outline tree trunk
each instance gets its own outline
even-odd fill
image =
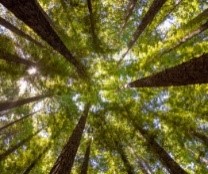
[[[139,79],[128,84],[129,87],[159,87],[174,86],[178,86],[194,84],[200,84],[207,83],[208,81],[208,54],[204,54],[198,58],[194,58],[189,61],[183,63],[174,67],[167,69],[164,70],[158,73],[151,75],[151,76],[140,79]]]
[[[41,129],[37,131],[33,134],[32,134],[26,138],[22,140],[18,143],[4,152],[5,153],[0,154],[0,161],[2,161],[3,160],[13,152],[23,145],[27,142],[29,141],[43,129]]]
[[[52,27],[52,23],[47,15],[40,6],[36,0],[32,0],[28,1],[24,0],[0,0],[0,3],[6,7],[9,10],[18,18],[21,20],[31,28],[44,40],[52,47],[62,55],[65,57],[67,61],[68,61],[76,67],[77,71],[82,77],[86,75],[86,72],[84,67],[71,53],[66,47]]]
[[[159,57],[163,56],[165,54],[169,53],[173,50],[177,49],[179,47],[184,43],[191,39],[195,36],[199,34],[208,29],[208,22],[205,23],[199,26],[199,28],[198,28],[190,33],[189,33],[179,41],[172,47],[168,49],[161,53]]]
[[[208,147],[208,137],[202,133],[197,131],[192,131],[191,134],[200,140]]]
[[[37,156],[38,157],[33,160],[35,161],[32,161],[32,162],[26,169],[23,173],[24,174],[29,174],[39,161],[45,154],[49,149],[50,148],[50,144],[49,146],[45,148],[42,152],[43,153],[41,153]]]
[[[133,13],[135,7],[137,2],[137,0],[130,0],[128,4],[126,14],[124,18],[124,23],[122,27],[122,30],[124,30],[126,26],[129,19]]]
[[[120,155],[124,165],[127,173],[130,174],[134,174],[134,171],[132,166],[129,161],[127,156],[124,150],[124,147],[121,145],[122,144],[117,141],[114,142],[116,143],[114,143],[116,147],[119,154]]]
[[[43,47],[43,45],[39,42],[34,39],[30,36],[25,33],[10,23],[4,19],[0,17],[0,25],[1,25],[8,29],[14,33],[24,38],[29,41],[30,41],[40,47]]]
[[[88,114],[90,106],[91,105],[87,104],[86,103],[84,111],[78,123],[72,133],[67,143],[62,150],[61,154],[59,156],[50,172],[50,174],[69,174],[71,171],[74,161],[78,148],[80,143],[84,128],[85,128],[86,121]]]
[[[187,174],[187,172],[181,168],[179,164],[175,161],[171,157],[168,153],[169,152],[166,152],[164,148],[159,145],[156,141],[153,136],[150,135],[148,131],[142,128],[138,123],[138,121],[134,120],[131,116],[131,114],[128,108],[124,106],[125,110],[127,114],[126,117],[131,118],[131,122],[135,129],[138,130],[143,137],[146,141],[150,149],[159,159],[161,162],[166,168],[169,172],[171,174]]]
[[[135,44],[139,37],[150,23],[152,22],[156,15],[160,10],[167,0],[154,0],[149,9],[141,21],[141,22],[136,31],[134,32],[132,40],[128,43],[128,48],[127,52],[122,56],[124,57],[133,46]]]
[[[5,125],[6,126],[0,127],[0,132],[8,127],[13,125],[29,117],[34,115],[38,112],[40,111],[35,111],[37,112],[33,112],[26,115],[21,118],[14,121],[10,123]]]
[[[186,174],[188,173],[179,166],[181,165],[178,165],[165,150],[165,149],[158,144],[153,137],[150,136],[147,131],[142,128],[135,125],[137,129],[138,129],[140,133],[145,139],[151,150],[157,155],[159,159],[169,172],[171,174]]]
[[[81,170],[80,174],[87,174],[88,172],[87,173],[88,169],[89,161],[90,153],[91,143],[91,139],[87,147],[84,158],[81,168]]]
[[[160,146],[155,140],[153,137],[149,136],[147,131],[141,128],[138,128],[137,126],[137,128],[141,134],[145,139],[148,144],[148,145],[155,155],[157,155],[159,159],[169,172],[171,174],[187,174],[187,172],[182,169],[171,157],[165,150],[165,149]]]
[[[147,168],[146,162],[145,162],[140,158],[137,156],[137,160],[140,168],[143,174],[150,174],[151,172],[150,173],[151,169],[150,171],[148,166]]]
[[[31,103],[32,102],[37,101],[50,96],[51,95],[40,95],[38,96],[32,97],[18,100],[14,101],[9,101],[1,102],[0,105],[0,111],[2,111],[10,109],[21,106],[25,104]]]
[[[12,62],[18,64],[22,64],[29,67],[32,66],[36,66],[36,63],[33,62],[29,60],[25,59],[22,58],[16,55],[8,53],[3,50],[0,50],[0,59],[2,59],[6,61],[7,62]]]

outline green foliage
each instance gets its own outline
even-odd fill
[[[208,49],[208,33],[207,29],[186,40],[188,36],[207,22],[207,15],[202,13],[208,6],[207,1],[187,0],[178,1],[168,0],[161,9],[152,22],[144,31],[126,57],[122,60],[122,55],[126,50],[128,42],[153,1],[138,0],[134,9],[124,28],[125,17],[129,0],[118,0],[92,1],[92,7],[96,38],[93,38],[90,23],[90,16],[87,5],[87,1],[77,0],[39,0],[38,2],[46,13],[53,28],[66,46],[72,53],[74,57],[85,66],[90,76],[88,80],[79,78],[75,70],[59,53],[54,50],[33,31],[28,26],[21,22],[4,7],[0,5],[0,14],[14,25],[43,44],[43,47],[39,47],[20,37],[0,26],[0,49],[37,63],[33,68],[0,59],[0,102],[16,100],[42,94],[51,93],[52,97],[0,113],[0,128],[30,113],[39,110],[36,114],[24,120],[9,127],[0,133],[0,155],[18,142],[42,128],[41,132],[11,154],[4,160],[0,162],[0,170],[2,174],[22,173],[35,160],[45,147],[50,147],[38,161],[32,169],[31,174],[44,174],[49,172],[76,125],[82,113],[84,105],[88,103],[92,104],[72,173],[79,173],[88,141],[93,138],[91,149],[88,173],[126,173],[125,162],[122,161],[120,147],[126,155],[126,158],[133,167],[134,173],[144,173],[143,166],[147,173],[168,173],[160,158],[151,151],[151,146],[140,133],[134,122],[147,131],[149,136],[153,138],[159,145],[163,147],[180,166],[189,173],[207,173],[208,147],[201,138],[194,136],[193,132],[196,131],[207,136],[208,124],[208,88],[207,84],[185,86],[181,87],[130,89],[126,86],[130,81],[149,75],[206,53]]]

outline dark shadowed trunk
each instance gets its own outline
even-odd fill
[[[174,86],[178,86],[194,84],[200,84],[207,83],[208,81],[208,54],[204,54],[198,58],[194,58],[189,61],[183,63],[174,67],[167,69],[164,70],[158,73],[151,75],[151,76],[140,79],[139,79],[128,84],[129,87],[159,87]]]
[[[5,52],[5,51],[0,49],[0,59],[2,59],[6,61],[6,62],[10,62],[18,64],[21,64],[29,67],[32,66],[36,66],[36,63],[33,62],[27,59],[24,59],[16,55],[9,53]]]
[[[10,123],[5,125],[6,126],[0,127],[0,132],[8,127],[13,125],[29,117],[34,115],[38,112],[41,110],[34,112],[33,112],[26,115],[21,118],[14,121]]]
[[[4,111],[5,110],[10,109],[21,106],[25,104],[26,104],[40,100],[50,96],[51,95],[40,95],[38,96],[32,97],[18,100],[14,101],[9,101],[1,102],[0,105],[0,111]]]
[[[41,129],[37,131],[33,134],[32,134],[26,138],[22,140],[18,143],[15,145],[11,147],[3,153],[1,154],[0,155],[0,161],[4,160],[8,155],[9,157],[9,155],[20,147],[24,145],[26,143],[30,141],[33,137],[39,133],[42,129]]]
[[[150,23],[151,23],[156,15],[160,10],[164,4],[167,0],[154,0],[149,9],[141,21],[141,22],[136,30],[133,35],[132,39],[128,44],[128,48],[127,52],[122,56],[124,57],[133,46],[135,44],[139,37]]]
[[[78,148],[80,144],[81,139],[86,122],[90,106],[88,103],[85,107],[84,111],[80,119],[72,133],[68,141],[62,150],[61,154],[59,156],[50,172],[50,174],[69,174],[71,171],[74,161]]]
[[[90,24],[90,29],[92,37],[92,40],[94,48],[95,51],[100,52],[98,51],[102,49],[100,45],[102,44],[100,43],[97,35],[96,34],[96,28],[95,21],[93,15],[94,17],[92,6],[92,2],[91,0],[87,0],[88,12],[89,12]]]
[[[32,162],[26,169],[23,173],[24,174],[29,174],[36,165],[45,154],[49,149],[51,147],[49,146],[45,148],[42,152],[43,153],[41,153],[36,157],[38,158],[35,158]]]
[[[1,25],[8,29],[14,33],[24,38],[29,41],[30,41],[40,47],[43,47],[43,45],[39,42],[35,40],[30,36],[25,33],[10,23],[4,19],[0,17],[0,25]]]
[[[87,173],[88,169],[89,161],[90,153],[91,143],[91,139],[87,147],[84,158],[81,168],[81,170],[80,174],[87,174],[88,172]]]
[[[92,6],[91,0],[87,0],[88,12],[89,10],[90,23],[91,31],[93,40],[95,41],[96,40],[95,27],[93,15]]]
[[[116,143],[114,143],[116,147],[119,154],[120,155],[124,165],[127,173],[130,174],[134,174],[134,170],[130,162],[129,161],[123,146],[117,141],[113,141]]]
[[[31,1],[23,0],[0,0],[0,2],[18,18],[21,20],[31,28],[44,40],[57,51],[66,58],[67,62],[68,61],[76,67],[77,71],[82,77],[86,75],[86,72],[84,67],[71,53],[66,47],[62,41],[52,27],[52,23],[47,15],[40,6],[36,0],[29,0]]]

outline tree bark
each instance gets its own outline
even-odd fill
[[[88,172],[87,173],[88,169],[89,161],[90,154],[91,144],[91,139],[87,147],[84,158],[81,168],[81,170],[80,174],[87,174]]]
[[[198,58],[194,58],[189,61],[183,63],[174,67],[167,69],[164,70],[160,72],[144,78],[140,79],[139,79],[128,84],[129,87],[161,87],[174,86],[178,86],[194,84],[200,84],[207,83],[208,81],[208,54],[204,54]]]
[[[50,148],[50,144],[49,146],[45,148],[42,152],[43,153],[41,153],[36,157],[38,158],[35,158],[32,162],[26,169],[23,173],[24,174],[29,174],[39,161],[45,154],[49,149]]]
[[[135,125],[137,129],[138,129],[140,133],[145,139],[151,150],[157,155],[159,159],[169,172],[171,174],[186,174],[188,173],[179,166],[181,165],[178,165],[165,150],[165,149],[158,144],[153,137],[150,136],[147,131],[142,128]]]
[[[27,118],[34,115],[38,112],[40,111],[35,111],[37,112],[33,112],[26,115],[21,118],[14,121],[10,123],[5,125],[6,126],[0,127],[0,132],[7,128],[8,127],[9,127]]]
[[[22,140],[18,143],[4,152],[5,153],[0,154],[0,161],[2,161],[3,160],[13,152],[23,145],[27,142],[29,141],[43,129],[41,129],[37,131],[33,134],[32,134],[26,138]]]
[[[117,150],[120,155],[124,165],[127,173],[130,174],[134,174],[134,171],[132,166],[129,161],[127,156],[122,145],[117,141],[115,141],[115,143]]]
[[[23,0],[0,0],[0,3],[6,7],[9,10],[18,18],[21,20],[31,28],[44,40],[52,47],[62,55],[66,58],[67,62],[68,61],[76,67],[77,71],[82,77],[86,76],[86,73],[85,68],[71,53],[66,47],[62,41],[54,30],[52,26],[52,24],[48,16],[47,15],[40,6],[36,0],[29,0],[31,1]]]
[[[32,102],[37,101],[50,96],[51,95],[40,95],[38,96],[32,97],[18,100],[14,101],[9,101],[1,102],[0,105],[0,111],[2,111],[10,109],[21,106],[25,104],[31,103]]]
[[[150,173],[151,169],[150,171],[146,164],[146,162],[145,162],[140,158],[137,156],[138,163],[141,170],[143,174],[150,174],[151,172]]]
[[[4,19],[0,17],[0,25],[1,25],[8,29],[14,33],[22,37],[31,42],[40,47],[43,47],[43,45],[39,42],[34,39],[30,36],[19,29]]]
[[[133,46],[135,44],[139,37],[150,23],[152,22],[156,15],[160,10],[167,0],[154,0],[149,9],[141,21],[140,25],[137,28],[133,35],[133,37],[128,44],[128,48],[127,52],[122,56],[124,57]]]
[[[69,174],[71,171],[74,161],[78,148],[80,144],[81,139],[86,122],[90,106],[91,105],[87,104],[86,103],[84,111],[78,123],[72,133],[67,143],[62,150],[62,151],[55,163],[50,172],[50,174]]]
[[[5,52],[4,50],[0,50],[0,59],[2,59],[6,61],[6,62],[10,62],[18,64],[22,64],[29,67],[34,66],[38,65],[37,64],[29,60],[25,59],[22,58],[16,55],[9,53]]]

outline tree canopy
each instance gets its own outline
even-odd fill
[[[84,173],[95,174],[99,173],[158,174],[168,173],[172,174],[199,173],[208,173],[208,25],[208,0],[102,0],[29,0],[0,0],[0,130],[0,174],[7,174],[44,174],[49,173],[53,174]]]

